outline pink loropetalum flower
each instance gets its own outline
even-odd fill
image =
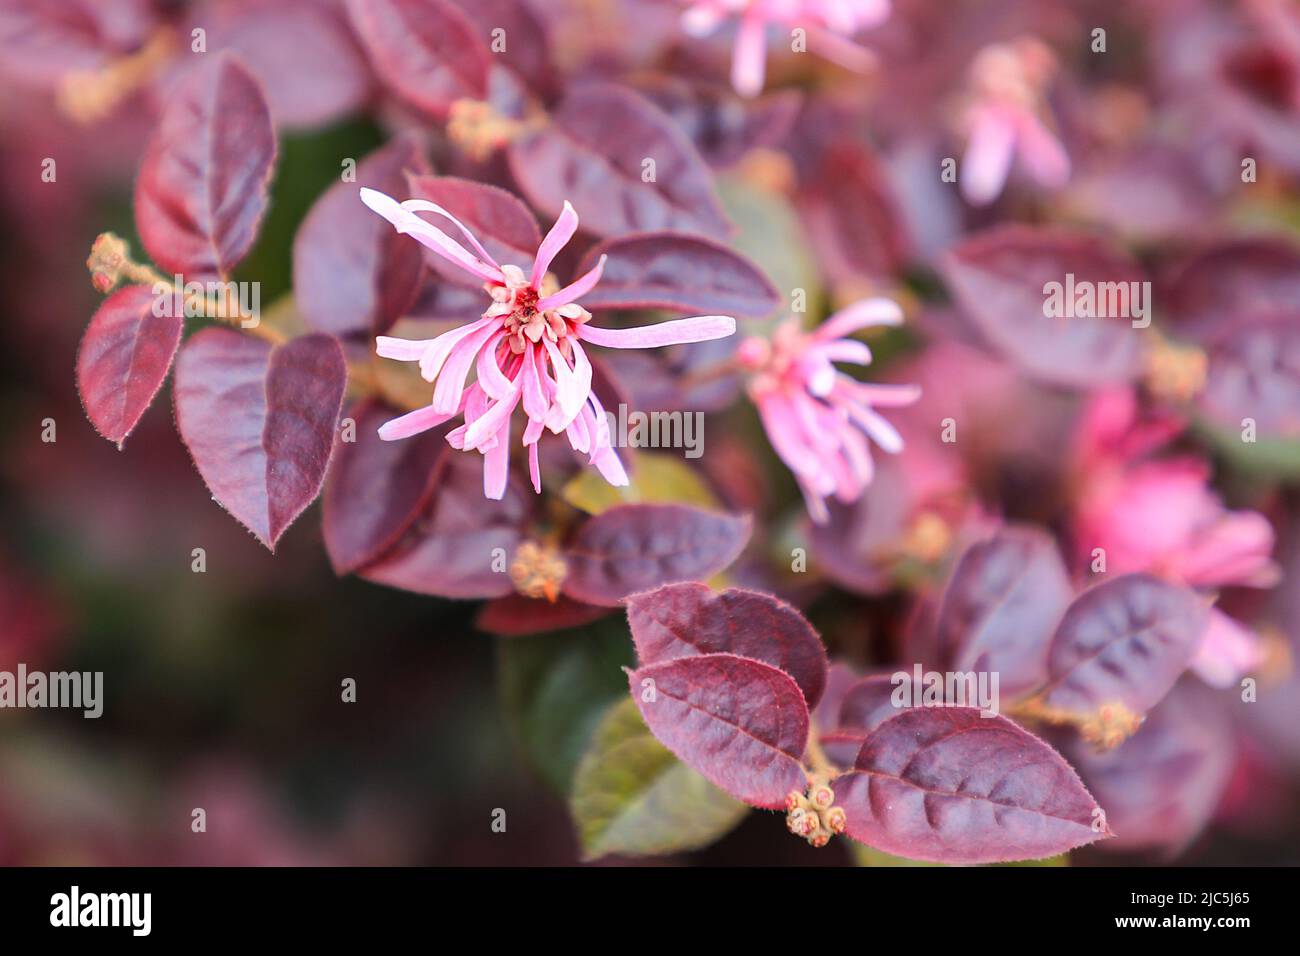
[[[872,481],[875,469],[867,437],[888,453],[901,452],[904,443],[897,430],[874,409],[910,405],[920,397],[919,387],[862,383],[835,369],[834,362],[869,365],[872,356],[867,344],[846,337],[868,326],[901,324],[903,317],[898,305],[886,299],[863,300],[836,313],[810,334],[802,331],[797,317],[782,323],[769,340],[752,336],[741,343],[738,354],[741,364],[752,373],[746,385],[774,449],[796,477],[814,522],[824,523],[830,518],[824,499],[832,494],[843,503],[855,501]]]
[[[1070,160],[1063,146],[1046,122],[1046,89],[1057,67],[1053,53],[1038,40],[1023,38],[1012,43],[987,46],[976,57],[971,72],[974,91],[964,116],[968,142],[960,173],[962,193],[971,204],[982,205],[993,201],[1001,192],[1016,158],[1031,178],[1044,187],[1059,188],[1070,178]]]
[[[484,492],[488,498],[501,499],[507,484],[511,416],[521,404],[528,418],[521,443],[527,448],[533,489],[541,493],[538,442],[545,430],[565,433],[572,447],[585,455],[611,485],[627,485],[627,475],[613,448],[605,411],[592,389],[592,367],[581,342],[613,348],[645,348],[710,340],[734,334],[736,321],[730,316],[695,316],[637,329],[601,329],[588,325],[591,315],[576,301],[598,284],[606,258],[570,285],[554,291],[547,279],[550,263],[576,232],[579,217],[568,203],[538,249],[529,274],[516,265],[499,265],[469,229],[438,205],[424,200],[397,201],[378,191],[362,188],[361,199],[396,228],[481,280],[492,302],[479,319],[426,341],[380,336],[376,342],[379,356],[418,363],[424,380],[434,383],[432,404],[385,423],[378,432],[384,441],[409,437],[463,414],[465,422],[446,436],[453,447],[484,454]],[[419,211],[442,215],[457,227],[469,248],[418,215]],[[465,386],[470,367],[476,368],[477,381]]]
[[[891,10],[890,0],[692,0],[683,17],[684,29],[694,37],[708,36],[725,21],[734,18],[738,21],[733,54],[731,76],[733,87],[743,96],[756,96],[764,86],[767,26],[771,24],[803,29],[812,36],[812,43],[819,54],[851,70],[865,73],[875,62],[870,52],[845,39],[859,31],[878,25],[888,18]]]

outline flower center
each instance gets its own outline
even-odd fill
[[[531,284],[518,266],[503,266],[507,281],[505,285],[489,283],[485,287],[493,299],[493,304],[484,315],[501,317],[512,354],[523,354],[529,342],[537,344],[545,337],[565,349],[564,341],[575,326],[589,319],[591,314],[575,303],[543,310],[539,308],[539,303],[554,281],[549,274],[543,282],[544,289],[540,291]]]

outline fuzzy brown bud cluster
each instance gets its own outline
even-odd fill
[[[562,583],[567,573],[567,567],[555,548],[526,540],[518,548],[509,569],[510,579],[519,593],[531,598],[545,598],[553,603],[558,599]]]
[[[92,284],[99,293],[106,293],[114,289],[123,276],[123,271],[130,261],[128,243],[111,232],[105,232],[96,237],[86,264],[91,273]]]
[[[847,819],[843,809],[834,805],[835,797],[833,790],[825,783],[814,780],[810,784],[806,794],[791,790],[786,799],[787,817],[787,827],[790,832],[804,838],[814,847],[824,847],[833,835],[843,833],[846,827]]]

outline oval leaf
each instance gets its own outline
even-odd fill
[[[77,359],[77,383],[82,403],[89,419],[99,433],[120,447],[152,402],[167,375],[179,345],[184,323],[182,317],[170,315],[171,308],[163,309],[164,315],[156,315],[154,306],[159,300],[150,287],[135,285],[117,290],[103,302],[92,318],[82,340]]]
[[[561,595],[553,602],[543,599],[534,599],[521,594],[510,594],[487,602],[476,617],[475,624],[479,629],[501,637],[525,636],[581,626],[614,613],[610,608],[584,604]]]
[[[253,245],[266,207],[268,184],[277,148],[269,110],[258,82],[241,63],[230,54],[220,54],[185,75],[171,96],[144,154],[135,191],[135,220],[143,245],[153,259],[168,272],[184,275],[187,281],[226,277]]]
[[[346,365],[337,340],[321,334],[308,335],[277,347],[226,328],[207,328],[186,341],[178,359],[174,392],[176,425],[200,473],[215,499],[272,551],[283,532],[319,493],[331,453],[346,380]]]
[[[382,441],[377,434],[379,426],[397,414],[380,402],[363,401],[348,412],[355,426],[355,441],[341,443],[332,465],[322,501],[323,536],[328,555],[336,574],[347,574],[383,556],[414,523],[429,502],[442,475],[448,448],[445,441],[446,428],[432,429],[402,441]]]
[[[587,84],[569,93],[552,116],[552,123],[513,142],[508,153],[512,174],[533,204],[552,216],[558,216],[566,199],[578,210],[585,231],[601,236],[661,230],[681,230],[726,238],[730,228],[714,190],[711,173],[695,149],[667,115],[633,90],[605,84]],[[645,160],[654,160],[653,179],[647,175]]]
[[[462,10],[446,0],[346,0],[352,23],[368,50],[375,71],[393,90],[437,120],[445,119],[452,103],[460,98],[485,99],[489,66],[488,47]]]
[[[946,863],[985,863],[1053,856],[1109,834],[1105,829],[1093,830],[1095,802],[1071,767],[1048,744],[1001,716],[985,718],[974,708],[943,707],[910,709],[881,724],[862,747],[853,770],[833,781],[836,803],[845,809],[848,835],[874,848],[912,859]]]
[[[509,575],[497,569],[493,553],[499,548],[512,557],[523,538],[531,513],[533,494],[512,477],[500,502],[483,497],[482,459],[477,453],[458,453],[448,456],[445,476],[430,502],[400,541],[382,559],[358,572],[366,580],[419,593],[454,598],[477,598],[498,597],[514,592]]]
[[[667,748],[725,792],[755,807],[780,809],[791,790],[805,790],[807,780],[800,762],[807,740],[809,710],[794,680],[770,665],[729,654],[715,654],[663,662],[628,672],[630,689],[648,727]]]
[[[586,308],[636,309],[653,308],[692,312],[760,317],[772,312],[781,302],[776,288],[755,264],[722,244],[703,237],[667,232],[638,234],[604,241],[589,251],[575,274],[582,275],[592,268],[602,254],[608,256],[600,283],[581,300]]]
[[[851,767],[868,736],[886,720],[898,714],[901,710],[894,702],[893,697],[896,685],[889,674],[870,675],[855,682],[845,691],[834,720],[825,725],[829,729],[819,737],[827,756],[837,765]]]
[[[335,182],[312,206],[295,236],[293,247],[294,294],[300,310],[312,328],[333,334],[367,336],[385,332],[412,304],[421,285],[423,261],[418,244],[397,232],[363,205],[357,191],[363,186],[394,194],[406,189],[405,170],[421,170],[428,166],[413,139],[400,137],[363,158],[356,168],[357,182]]]
[[[712,512],[681,505],[626,505],[612,508],[582,524],[564,555],[568,569],[563,588],[567,595],[592,604],[615,605],[631,594],[674,582],[704,579],[729,566],[742,551],[750,535],[751,519]]]
[[[576,773],[570,804],[585,859],[591,859],[609,854],[648,855],[684,852],[708,845],[735,827],[748,811],[746,805],[724,793],[697,772],[679,761],[650,733],[632,700],[626,699],[613,706],[602,721]]]
[[[1187,665],[1205,632],[1207,609],[1204,601],[1193,591],[1145,574],[1130,574],[1099,584],[1080,595],[1069,607],[1055,632],[1048,656],[1049,683],[1044,693],[1047,705],[1075,714],[1091,714],[1104,704],[1121,701],[1133,714],[1143,714],[1165,696]]]
[[[1198,398],[1200,408],[1210,420],[1235,433],[1243,427],[1243,419],[1253,419],[1259,436],[1294,441],[1300,438],[1300,310],[1284,315],[1252,317],[1221,324],[1221,331],[1208,343],[1208,365],[1206,387]]]
[[[691,582],[668,585],[627,599],[628,619],[641,666],[678,658],[719,653],[729,653],[767,663],[790,675],[800,688],[809,707],[815,707],[825,688],[828,664],[824,646],[810,624],[797,609],[768,594],[736,588],[714,593],[707,585]]]
[[[1132,318],[1047,317],[1045,285],[1054,281],[1064,287],[1072,273],[1075,283],[1093,283],[1099,290],[1118,283],[1120,306],[1134,307],[1128,300],[1125,283],[1145,281],[1138,266],[1100,240],[1087,234],[1014,225],[996,228],[966,240],[948,255],[942,271],[964,312],[988,343],[1032,376],[1048,383],[1079,387],[1129,381],[1141,371],[1142,329],[1132,327]],[[1150,308],[1148,296],[1141,303]]]
[[[998,672],[1001,692],[1013,697],[1033,690],[1046,681],[1046,653],[1054,630],[1074,594],[1067,571],[1052,538],[1043,531],[1027,527],[1008,527],[989,540],[972,545],[959,560],[946,586],[936,628],[942,670]]]

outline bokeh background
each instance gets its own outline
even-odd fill
[[[0,862],[7,864],[548,864],[576,862],[579,853],[562,791],[596,718],[626,687],[618,665],[631,662],[627,635],[617,616],[575,631],[515,639],[492,638],[472,626],[476,606],[417,596],[332,574],[321,540],[318,505],[302,516],[272,556],[210,500],[171,422],[169,385],[121,451],[95,434],[80,408],[72,372],[80,334],[100,301],[83,264],[95,235],[109,229],[133,242],[131,192],[139,156],[167,86],[167,63],[90,118],[58,90],[81,53],[0,30],[0,290],[0,668],[104,671],[104,715],[95,721],[69,711],[0,711]],[[1294,150],[1300,99],[1287,100],[1300,53],[1238,64],[1224,74],[1215,40],[1186,26],[1189,14],[1240,17],[1236,4],[1154,2],[1119,16],[1110,4],[936,2],[896,4],[912,31],[913,51],[885,32],[886,71],[910,99],[875,90],[875,128],[889,137],[893,183],[917,182],[914,156],[933,148],[910,127],[943,128],[942,98],[980,45],[1028,32],[1075,44],[1093,15],[1110,17],[1113,56],[1098,66],[1080,56],[1071,61],[1071,143],[1086,143],[1089,170],[1165,116],[1170,96],[1200,94],[1226,76],[1283,117],[1268,128],[1275,151]],[[263,308],[291,290],[291,239],[311,203],[338,176],[339,156],[362,156],[408,119],[383,97],[335,5],[327,2],[160,4],[90,0],[130,53],[153,33],[132,23],[212,23],[211,49],[234,46],[263,77],[284,121],[270,211],[258,244],[236,277],[260,281]],[[1282,706],[1234,728],[1234,770],[1209,828],[1175,862],[1295,863],[1300,856],[1300,706]],[[573,0],[546,6],[561,58],[595,71],[696,69],[721,88],[726,80],[727,43],[700,45],[677,32],[674,4]],[[823,583],[802,600],[832,648],[865,664],[880,659],[908,609],[899,595],[867,599]],[[844,864],[852,860],[842,840],[819,852],[788,836],[776,816],[756,813],[714,847],[654,863]],[[1293,234],[1300,219],[1294,164],[1271,177],[1252,198],[1175,180],[1220,221],[1252,218]],[[957,209],[929,190],[909,210],[923,261],[961,226],[1005,214]],[[1234,473],[1243,498],[1255,502],[1262,482],[1286,548],[1294,552],[1300,501],[1290,480],[1259,479],[1247,470]],[[1033,482],[1006,448],[990,479],[1025,517],[1043,520]],[[788,478],[765,456],[763,494],[798,512]],[[340,30],[323,41],[292,19],[299,7],[324,9]],[[1206,144],[1194,123],[1176,134],[1175,167],[1201,155]],[[1281,590],[1267,598],[1290,608],[1272,621],[1298,622],[1294,560]],[[1117,856],[1091,851],[1075,854],[1075,863],[1165,861],[1159,854]],[[760,181],[766,168],[727,171],[723,195]],[[750,414],[740,411],[733,432],[762,443]],[[0,28],[13,26],[13,7],[55,0],[0,4]],[[194,807],[207,810],[207,833],[190,832]],[[851,87],[855,80],[832,71],[812,82]],[[344,678],[357,681],[357,702],[339,700]],[[1188,211],[1178,197],[1145,217]],[[922,269],[910,281],[918,296],[933,288]],[[57,159],[57,181],[42,182],[42,161]],[[206,573],[190,570],[196,547],[206,549]],[[1125,203],[1096,216],[1139,218]],[[1007,429],[1029,442],[1034,425],[1012,422]],[[508,812],[505,834],[490,827],[496,808]],[[785,265],[796,269],[810,254],[795,248]],[[55,422],[57,441],[42,441],[46,418]]]

